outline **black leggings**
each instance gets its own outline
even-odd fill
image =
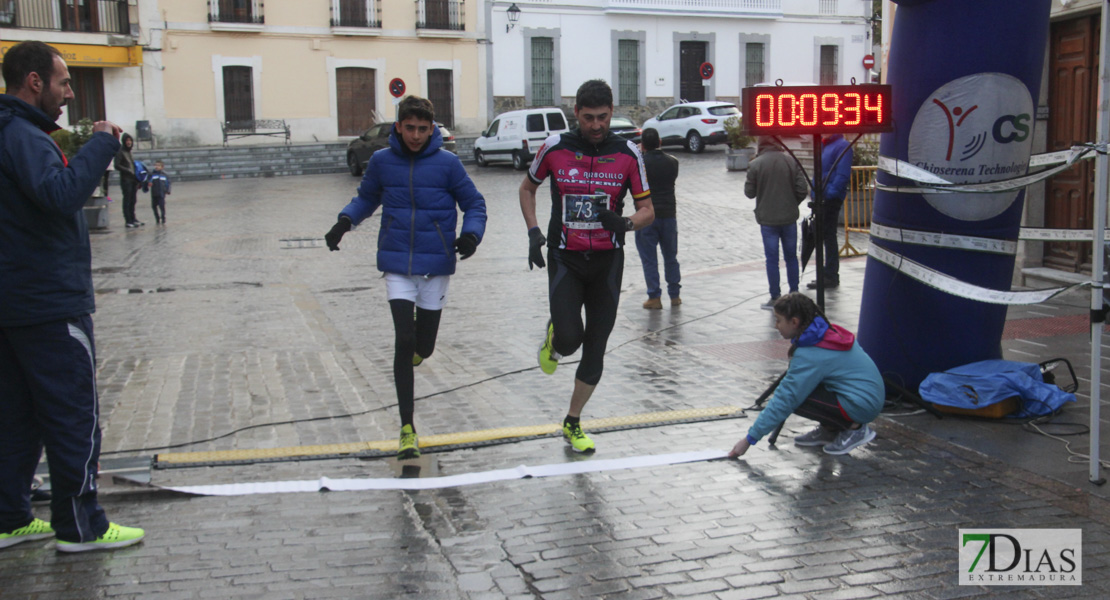
[[[554,329],[553,347],[560,355],[567,356],[582,347],[582,357],[576,372],[576,378],[589,385],[596,385],[601,377],[607,340],[615,324],[624,267],[624,249],[587,253],[549,249],[548,258],[550,312]],[[585,307],[585,326],[581,316]]]
[[[434,351],[438,328],[442,311],[416,308],[413,301],[396,299],[389,302],[395,329],[394,377],[402,426],[413,425],[414,411],[414,395],[413,354],[418,354],[426,360]]]
[[[827,389],[823,384],[819,384],[804,402],[795,409],[794,414],[816,421],[828,430],[841,431],[851,428],[854,423],[843,410],[836,395]]]

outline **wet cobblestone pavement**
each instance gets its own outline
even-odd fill
[[[1110,581],[1106,573],[1110,508],[1103,495],[1060,478],[1052,467],[1034,468],[937,433],[923,417],[879,418],[873,443],[842,458],[791,445],[790,437],[809,428],[801,419],[791,419],[776,449],[761,443],[741,461],[718,461],[491,483],[437,490],[305,493],[226,497],[196,497],[106,481],[101,499],[113,521],[146,528],[149,537],[137,547],[95,555],[59,555],[43,541],[0,550],[0,598],[442,598],[446,599],[677,598],[809,598],[1108,597]],[[114,213],[111,231],[93,235],[97,338],[106,463],[166,451],[250,449],[395,439],[398,427],[391,373],[393,336],[383,281],[374,265],[377,217],[346,236],[340,252],[328,252],[320,240],[358,184],[346,174],[289,178],[181,183],[167,202],[168,225],[125,230]],[[725,172],[723,151],[714,148],[702,155],[683,154],[678,185],[683,306],[647,312],[639,258],[629,251],[618,322],[610,341],[605,374],[585,413],[586,419],[691,408],[749,405],[785,367],[787,345],[771,326],[759,231],[742,188],[744,174]],[[574,372],[572,356],[550,377],[534,365],[547,316],[546,273],[526,269],[526,237],[515,193],[523,175],[506,167],[470,168],[490,212],[486,238],[453,279],[435,354],[416,370],[416,424],[421,435],[558,422],[565,413]],[[596,456],[576,455],[557,437],[428,454],[418,462],[423,476],[469,473],[509,467],[731,447],[749,426],[746,417],[598,433]],[[1083,587],[991,587],[957,585],[959,528],[1082,528]],[[153,470],[152,482],[158,486],[348,477],[396,477],[396,460],[346,458]],[[856,329],[865,258],[842,260],[842,286],[826,294],[831,320]],[[1073,471],[1056,443],[1028,436],[1004,443],[1050,444],[1060,471]],[[1061,303],[1059,311],[1081,312],[1082,302]],[[36,505],[36,516],[48,518],[48,506]]]

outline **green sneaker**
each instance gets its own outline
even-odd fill
[[[102,550],[108,550],[130,546],[139,543],[145,537],[144,529],[121,526],[111,522],[107,531],[101,536],[91,542],[68,542],[60,540],[56,541],[56,548],[59,552],[72,553]]]
[[[26,526],[16,529],[9,533],[0,534],[0,548],[6,548],[24,542],[44,539],[49,538],[54,536],[54,531],[48,523],[38,518],[35,518]]]
[[[546,336],[544,341],[539,350],[538,357],[539,366],[544,373],[549,375],[554,373],[558,365],[557,353],[554,352],[553,345],[553,325],[550,319],[546,329]]]
[[[418,354],[414,353],[413,355],[412,362],[413,366],[419,366],[423,361],[425,359]]]
[[[574,451],[580,453],[595,451],[595,444],[583,431],[580,424],[571,425],[564,422],[563,429],[564,437],[571,446]]]
[[[403,460],[417,458],[421,455],[418,444],[418,437],[411,425],[404,425],[401,430],[399,448],[397,458]]]

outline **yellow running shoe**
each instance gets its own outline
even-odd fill
[[[413,356],[412,362],[413,366],[419,366],[423,361],[425,359],[418,354],[414,353]]]
[[[60,540],[56,541],[56,549],[61,552],[71,553],[115,549],[133,545],[139,543],[145,537],[144,529],[121,526],[111,522],[107,531],[101,536],[89,542],[68,542]]]
[[[420,454],[418,443],[418,437],[411,425],[404,425],[401,430],[400,437],[399,450],[397,456],[399,460],[418,458]]]
[[[34,517],[30,523],[9,533],[0,534],[0,548],[6,548],[24,542],[44,539],[49,538],[54,536],[54,532],[49,523]]]
[[[580,453],[595,451],[595,444],[583,431],[580,424],[571,425],[564,422],[563,429],[564,437],[571,446],[574,451]]]
[[[544,341],[539,350],[538,357],[539,366],[544,373],[549,375],[554,373],[558,365],[559,355],[553,350],[553,325],[550,319],[546,329],[546,336]]]

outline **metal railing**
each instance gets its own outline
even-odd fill
[[[673,11],[734,11],[782,13],[781,0],[606,0],[607,8],[616,9],[660,10]]]
[[[222,23],[264,24],[264,3],[260,0],[208,0],[209,13],[208,18],[209,22]]]
[[[416,0],[416,29],[430,29],[456,31],[465,31],[464,12],[465,0]]]
[[[0,27],[94,33],[130,34],[130,26],[127,0],[91,0],[87,2],[76,3],[53,0],[0,0]]]
[[[839,251],[839,256],[844,257],[859,256],[865,254],[851,245],[850,236],[851,232],[869,234],[873,207],[875,184],[877,166],[852,166],[849,193],[844,204],[844,242]]]
[[[331,27],[348,27],[381,28],[381,0],[331,0]]]
[[[835,15],[839,14],[838,9],[838,0],[819,0],[819,15]]]

